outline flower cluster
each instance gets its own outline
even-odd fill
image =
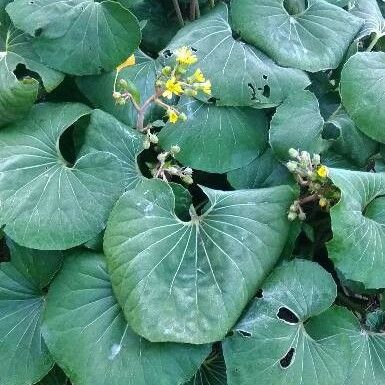
[[[163,68],[157,82],[157,86],[163,90],[161,95],[166,99],[171,100],[174,96],[178,97],[182,95],[193,97],[197,96],[200,91],[207,95],[211,95],[211,81],[206,79],[202,71],[198,67],[191,76],[186,76],[190,66],[197,63],[198,59],[197,57],[190,48],[184,46],[176,50],[175,53],[176,62],[173,67],[167,66]],[[170,111],[170,109],[167,110],[167,114],[171,123],[176,123],[181,117],[183,121],[183,116],[175,108]]]
[[[174,159],[176,155],[181,151],[180,147],[174,144],[169,151],[164,151],[157,155],[158,164],[148,164],[154,178],[160,178],[166,181],[170,179],[174,176],[179,177],[185,183],[189,185],[193,183],[192,175],[193,171],[190,167],[182,167],[177,164]]]
[[[286,165],[288,169],[302,188],[302,197],[291,205],[289,210],[288,219],[293,220],[297,219],[304,220],[307,218],[302,206],[307,203],[317,201],[319,206],[325,210],[329,210],[331,206],[340,198],[340,193],[329,178],[329,170],[326,166],[321,164],[320,156],[317,153],[312,156],[306,151],[299,152],[291,147],[289,154],[292,159]]]

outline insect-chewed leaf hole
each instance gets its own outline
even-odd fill
[[[281,368],[285,369],[289,367],[293,361],[294,356],[295,352],[295,350],[294,348],[290,348],[290,349],[286,354],[280,361],[280,364]]]
[[[252,334],[246,331],[242,330],[238,330],[238,332],[241,336],[246,337],[251,337],[252,335]]]
[[[278,312],[277,315],[278,318],[288,323],[293,324],[297,324],[299,321],[298,317],[290,310],[289,309],[285,307],[281,307]]]

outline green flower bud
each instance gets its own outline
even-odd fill
[[[185,175],[189,175],[191,176],[193,172],[193,171],[190,167],[186,167],[183,172],[184,172]]]
[[[291,161],[290,161],[286,163],[286,166],[290,172],[295,172],[297,170],[298,166],[297,162]]]
[[[163,162],[161,163],[165,162],[166,159],[168,155],[168,153],[162,153],[158,154],[157,158],[159,162]]]
[[[167,168],[167,170],[166,170],[169,174],[174,175],[179,175],[179,169],[176,167],[172,166],[172,167]]]
[[[169,66],[165,66],[162,70],[162,74],[166,76],[170,76],[172,71],[172,68]]]
[[[151,144],[149,140],[147,139],[149,138],[146,138],[143,143],[143,148],[145,149],[149,149]]]
[[[112,95],[113,98],[117,100],[120,99],[121,99],[122,96],[120,92],[114,91]]]
[[[185,90],[184,93],[186,95],[191,97],[195,97],[196,96],[198,92],[196,90],[189,88]]]
[[[318,154],[314,154],[313,157],[312,162],[314,166],[318,166],[321,162],[320,155]]]
[[[288,219],[291,221],[295,221],[293,220],[297,219],[297,213],[293,212],[289,212],[288,215]]]
[[[186,121],[187,119],[187,117],[185,113],[180,113],[179,115],[179,119],[183,121]]]
[[[295,158],[297,158],[299,156],[299,152],[295,149],[294,148],[290,148],[288,152],[290,157]]]
[[[149,136],[149,141],[154,144],[158,144],[159,140],[157,136],[153,134],[150,133]]]
[[[189,185],[193,184],[193,180],[191,176],[189,175],[183,175],[185,176],[181,176],[183,177],[181,178],[183,182]]]
[[[180,151],[181,150],[179,146],[177,145],[173,145],[170,150],[173,155],[178,154]]]

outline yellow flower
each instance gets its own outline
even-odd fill
[[[328,202],[326,198],[322,197],[321,197],[319,201],[319,206],[322,207],[322,208],[327,206],[328,204]]]
[[[167,110],[167,114],[169,118],[170,123],[172,123],[174,124],[178,121],[179,117],[179,116],[174,109],[170,108]]]
[[[202,83],[205,82],[205,78],[201,70],[199,68],[197,69],[196,70],[192,76],[193,81]]]
[[[194,55],[191,49],[185,46],[183,46],[175,51],[176,57],[177,62],[184,65],[191,65],[197,62],[198,60],[196,55]]]
[[[166,87],[166,89],[162,95],[167,98],[170,99],[171,99],[173,94],[177,95],[178,96],[183,93],[183,90],[179,81],[178,82],[174,76],[167,80],[165,87]]]
[[[326,166],[322,165],[317,169],[317,173],[321,178],[325,178],[328,177],[329,173],[329,169]]]
[[[203,92],[209,95],[211,95],[211,84],[210,80],[208,80],[201,84],[201,88]]]
[[[116,68],[117,72],[119,72],[123,69],[129,66],[135,65],[135,57],[136,56],[132,55],[128,58]]]

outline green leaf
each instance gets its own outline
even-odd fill
[[[290,14],[285,8],[283,0],[233,0],[232,5],[232,17],[235,30],[239,32],[244,40],[254,45],[265,52],[281,65],[291,67],[299,68],[306,71],[315,72],[332,68],[337,68],[349,46],[362,25],[363,21],[339,7],[322,0],[310,0],[309,5],[305,10],[296,14]],[[289,0],[284,2],[289,4],[293,2]]]
[[[268,147],[260,156],[244,167],[231,171],[227,174],[227,178],[232,187],[236,189],[250,189],[276,186],[285,184],[289,184],[293,182],[292,178],[286,167],[281,164],[275,157],[270,147]]]
[[[243,317],[234,328],[234,335],[223,342],[223,348],[227,371],[229,385],[254,385],[257,377],[260,384],[279,385],[341,385],[346,377],[349,362],[345,361],[350,352],[349,340],[340,334],[332,335],[325,339],[314,338],[308,327],[307,322],[311,322],[311,318],[327,310],[336,297],[336,286],[331,275],[315,263],[304,260],[294,260],[279,267],[269,276],[264,285],[261,299],[256,299]]]
[[[98,76],[81,77],[76,79],[76,83],[81,91],[90,101],[95,108],[99,108],[113,115],[122,122],[131,127],[136,127],[137,112],[130,101],[123,106],[117,104],[112,97],[113,87],[116,75],[116,71]],[[140,51],[135,54],[136,64],[125,68],[119,72],[117,80],[123,79],[133,82],[140,93],[142,101],[146,100],[155,93],[155,83],[157,75],[158,64],[152,59]],[[159,108],[152,104],[145,113],[145,122],[152,122],[160,117]]]
[[[4,262],[0,264],[0,354],[1,358],[0,367],[0,383],[10,385],[19,385],[36,383],[49,372],[54,362],[43,340],[41,333],[42,317],[45,305],[45,298],[44,289],[60,267],[62,259],[60,252],[52,251],[39,251],[26,249],[8,241],[11,257],[11,262]]]
[[[125,320],[113,294],[103,255],[76,249],[65,261],[62,269],[50,288],[44,321],[43,330],[45,340],[56,360],[75,385],[145,385],[149,384],[170,385],[180,385],[190,378],[210,351],[210,345],[195,346],[179,344],[157,344],[151,343],[134,334]]]
[[[15,0],[6,7],[7,11],[16,27],[31,35],[36,37],[31,44],[36,52],[48,66],[63,72],[75,75],[90,75],[112,70],[137,49],[141,38],[139,23],[133,14],[118,3],[111,1],[97,2],[93,0],[65,0],[58,2],[53,2],[49,0],[32,1],[26,0]]]
[[[80,149],[79,155],[86,155],[91,152],[100,151],[108,152],[116,156],[120,161],[124,170],[124,177],[122,181],[126,190],[135,187],[141,181],[142,176],[137,163],[137,157],[143,149],[143,144],[144,136],[137,131],[125,125],[112,116],[100,110],[92,110],[90,124],[79,129],[77,133]]]
[[[271,121],[270,130],[270,144],[273,151],[277,158],[281,160],[286,160],[290,158],[288,152],[290,148],[305,150],[312,154],[317,154],[321,153],[326,145],[326,143],[322,138],[322,133],[324,121],[321,115],[318,102],[314,94],[308,91],[302,91],[301,93],[297,93],[290,96],[277,108],[276,112]]]
[[[76,159],[73,166],[64,159],[60,151],[60,139],[65,130],[81,118],[90,113],[89,107],[79,104],[47,104],[35,105],[26,118],[6,127],[0,131],[0,223],[5,224],[5,233],[21,245],[37,249],[65,249],[81,244],[94,237],[104,228],[110,209],[123,190],[123,169],[118,159],[112,154],[105,152],[92,152]]]
[[[331,145],[328,150],[324,155],[322,159],[322,162],[333,167],[350,168],[353,166],[356,169],[363,169],[368,163],[370,158],[378,152],[378,143],[377,143],[359,131],[352,120],[341,106],[328,120],[325,127],[324,135],[332,134],[334,133],[338,136],[334,139],[330,140]]]
[[[357,318],[345,308],[336,307],[324,313],[314,321],[314,327],[318,330],[320,338],[327,338],[330,336],[324,332],[327,331],[336,334],[348,335],[350,339],[352,353],[349,374],[344,384],[349,385],[360,385],[364,384],[377,385],[385,385],[385,333],[381,333],[369,330],[365,327],[361,326]]]
[[[328,244],[329,256],[334,263],[336,268],[342,272],[346,279],[361,282],[368,288],[378,288],[385,287],[385,278],[382,272],[385,268],[384,252],[385,246],[385,180],[383,172],[378,174],[338,169],[331,169],[330,177],[334,184],[341,190],[341,201],[331,209],[331,217],[333,238]]]
[[[181,149],[176,158],[181,163],[192,168],[209,172],[222,173],[247,165],[264,151],[267,146],[268,123],[264,112],[251,108],[219,107],[211,104],[207,104],[184,97],[178,105],[178,110],[187,114],[186,122],[167,123],[159,135],[159,143],[164,149],[168,149],[173,145],[179,145]]]
[[[21,118],[27,113],[34,103],[37,97],[39,88],[39,79],[40,77],[46,90],[51,92],[63,79],[63,75],[44,66],[33,52],[30,46],[30,40],[27,35],[19,31],[12,27],[6,28],[0,27],[0,126]],[[25,66],[28,70],[32,71],[31,76],[27,76],[19,78],[16,77],[17,69],[21,65]],[[40,75],[36,78],[30,77]]]
[[[123,195],[114,208],[108,222],[104,240],[104,248],[115,293],[129,323],[136,332],[152,342],[169,341],[195,343],[213,342],[222,339],[241,314],[243,309],[279,257],[285,243],[289,228],[287,210],[294,197],[294,193],[287,185],[268,189],[225,192],[202,188],[209,200],[202,215],[192,214],[191,221],[183,222],[175,215],[175,199],[172,190],[164,181],[150,180]]]
[[[381,13],[380,9],[376,0],[355,0],[353,6],[350,10],[350,13],[364,20],[365,22],[359,34],[356,38],[360,39],[373,33],[382,36],[385,34],[385,20]]]
[[[385,69],[385,53],[379,52],[378,53],[372,52],[370,53],[362,52],[356,54],[349,59],[342,70],[340,89],[343,104],[347,112],[361,131],[368,136],[377,141],[385,143],[385,132],[384,127],[385,115],[385,111],[381,102],[382,98],[385,97],[385,77],[383,76]]]
[[[198,371],[193,377],[186,385],[227,385],[226,367],[223,355],[221,348],[214,345],[213,350],[201,366]]]
[[[192,67],[192,71],[196,68],[200,68],[204,74],[212,83],[212,96],[217,99],[217,105],[234,106],[252,106],[260,108],[278,105],[283,99],[293,91],[302,89],[309,85],[309,80],[303,72],[278,66],[270,59],[261,52],[248,45],[233,38],[231,29],[228,23],[228,13],[227,6],[221,3],[212,11],[197,21],[185,27],[178,32],[163,54],[167,57],[169,53],[182,46],[193,47],[198,58],[197,64]]]

